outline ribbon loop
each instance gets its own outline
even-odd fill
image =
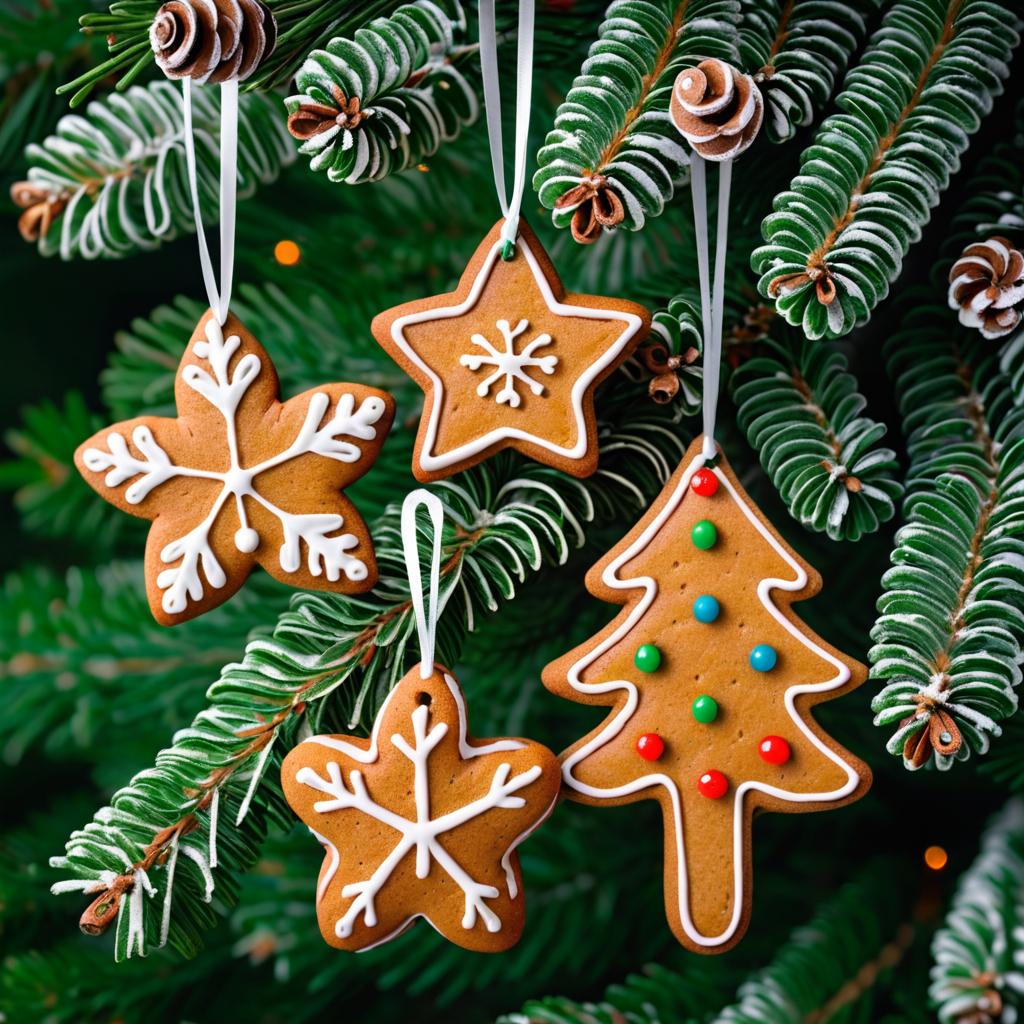
[[[714,276],[713,285],[711,281],[707,210],[706,161],[694,151],[691,155],[691,186],[701,299],[703,341],[703,442],[702,453],[705,459],[712,459],[716,454],[715,432],[719,391],[724,315],[724,291],[729,209],[732,169],[732,159],[720,162]]]
[[[503,255],[509,259],[517,237],[521,206],[525,189],[527,152],[532,93],[535,5],[535,0],[520,0],[517,41],[516,121],[512,197],[507,193],[505,176],[495,13],[495,0],[479,0],[480,53],[486,122],[495,188],[505,221],[501,236],[505,247]]]
[[[232,79],[221,84],[220,132],[220,192],[219,196],[220,286],[215,276],[203,225],[199,194],[193,122],[191,79],[186,76],[183,80],[183,128],[188,180],[199,247],[201,267],[209,304],[219,324],[223,326],[228,315],[233,281],[237,183],[238,120],[238,81]]]
[[[421,487],[409,493],[404,500],[401,517],[401,534],[420,646],[420,676],[427,680],[433,673],[437,625],[441,551],[443,531],[443,506],[438,498]],[[426,507],[430,516],[432,529],[429,586],[429,594],[425,605],[424,599],[417,526],[417,512],[420,507]]]

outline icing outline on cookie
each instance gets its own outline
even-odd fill
[[[453,698],[457,709],[458,721],[458,735],[457,739],[460,758],[465,760],[485,754],[522,750],[528,748],[529,744],[510,738],[497,739],[479,746],[473,746],[468,741],[468,721],[464,697],[455,679],[446,671],[439,672]],[[312,736],[305,739],[302,743],[314,743],[340,752],[362,764],[368,765],[376,763],[379,757],[379,739],[388,706],[402,687],[398,686],[391,691],[378,712],[372,729],[370,747],[365,749],[333,736]],[[509,898],[514,900],[518,894],[518,887],[511,859],[518,845],[536,830],[547,818],[553,810],[559,795],[557,791],[541,815],[521,833],[513,839],[499,860],[505,875]],[[310,827],[310,832],[327,850],[330,860],[327,868],[323,870],[316,892],[316,905],[319,906],[340,865],[340,853],[336,845],[324,835]],[[423,918],[439,932],[444,934],[431,919],[428,912],[421,911],[408,915],[390,932],[355,952],[363,952],[375,948],[400,934],[418,918]],[[402,850],[401,856],[396,858],[390,869],[377,887],[377,893],[385,885],[392,872],[405,857],[411,853],[416,856],[418,869],[422,855],[419,842],[406,843],[407,835],[405,831],[399,830],[402,837],[390,853],[389,858],[398,850]],[[431,861],[435,861],[463,890],[466,896],[467,912],[462,921],[462,927],[469,931],[476,927],[476,914],[472,914],[472,920],[467,924],[470,917],[469,906],[470,893],[451,872],[449,866],[432,851],[426,852],[424,864],[427,870],[421,877],[427,877]],[[522,780],[516,789],[525,787],[540,778],[543,770],[541,765],[537,764],[504,783],[506,788],[512,783]],[[296,781],[304,785],[311,785],[307,779],[310,775],[320,781],[324,781],[313,769],[305,766],[296,773]],[[442,817],[447,818],[464,814],[466,807],[492,796],[495,781],[492,779],[491,787],[484,796]],[[365,786],[361,780],[353,781],[354,770],[347,776],[352,789],[347,792],[358,798],[361,789],[365,794]],[[490,908],[484,908],[494,916],[495,927],[488,926],[486,915],[480,912],[488,931],[497,932],[501,930],[502,922]],[[371,929],[376,922],[367,917],[365,909],[354,916],[354,921],[362,916],[364,925]],[[468,874],[447,851],[443,851],[449,862],[468,878]],[[422,712],[422,719],[426,719],[427,708],[420,706],[413,710],[412,716],[416,732],[416,715]],[[522,800],[523,798],[513,796],[513,790],[504,795],[503,800]],[[336,923],[335,929],[339,937],[347,937],[337,930],[344,920],[345,914]],[[447,829],[439,830],[437,836],[463,822],[455,821]],[[504,802],[498,801],[485,809],[501,808]],[[420,773],[421,765],[410,757],[415,767],[416,775]],[[477,909],[483,906],[482,899],[488,894],[477,892],[480,899]],[[496,770],[495,779],[501,772],[502,768],[509,768],[506,763]],[[426,736],[427,740],[442,723],[439,723]],[[410,831],[414,831],[417,823],[410,821]],[[477,890],[491,887],[481,887],[470,878]],[[352,906],[358,906],[358,893],[352,892],[357,897]],[[368,908],[372,916],[372,895]],[[324,793],[328,791],[313,786]],[[442,738],[443,734],[438,736],[438,741]],[[360,881],[354,885],[363,885]],[[351,906],[345,913],[351,912]],[[341,778],[342,787],[345,781]]]
[[[466,299],[458,305],[412,312],[397,318],[391,326],[391,338],[407,358],[429,377],[433,391],[430,412],[419,457],[420,466],[427,472],[442,470],[480,454],[499,442],[514,440],[532,443],[562,458],[580,460],[587,452],[588,437],[583,405],[587,391],[604,370],[615,361],[629,342],[643,328],[643,321],[635,313],[568,304],[556,300],[550,284],[524,235],[520,233],[517,238],[517,252],[522,252],[549,311],[558,316],[600,320],[616,320],[626,323],[623,332],[598,360],[585,369],[575,382],[572,389],[573,418],[577,439],[574,445],[566,447],[516,427],[502,426],[446,453],[438,454],[434,452],[445,394],[443,381],[426,363],[404,337],[405,326],[458,317],[475,307],[495,265],[499,261],[504,242],[499,238],[491,247]]]
[[[613,788],[593,787],[574,778],[573,768],[620,733],[638,706],[639,688],[627,679],[585,684],[579,674],[622,639],[635,627],[658,595],[658,583],[648,575],[624,580],[616,576],[617,570],[646,548],[686,495],[692,475],[708,461],[704,454],[698,454],[684,472],[668,501],[636,541],[606,567],[601,578],[606,587],[616,590],[644,589],[644,595],[619,627],[572,666],[568,673],[569,684],[580,693],[599,694],[621,689],[627,692],[626,704],[595,736],[565,759],[562,770],[564,783],[573,790],[599,800],[629,795],[653,786],[664,786],[672,801],[676,851],[679,919],[686,934],[697,946],[714,947],[727,943],[736,933],[743,913],[744,849],[744,824],[743,803],[746,792],[753,790],[794,803],[834,801],[853,794],[861,781],[859,773],[821,740],[794,709],[795,698],[801,694],[824,692],[842,687],[851,679],[851,671],[841,660],[809,639],[784,615],[769,597],[772,590],[799,592],[809,583],[807,573],[757,516],[718,467],[710,468],[748,519],[797,575],[791,580],[768,577],[758,582],[757,594],[766,610],[797,640],[836,668],[836,676],[822,683],[795,684],[785,690],[785,705],[790,717],[812,745],[847,774],[847,782],[837,790],[824,793],[794,793],[752,780],[739,784],[733,797],[733,863],[735,894],[732,921],[719,936],[707,937],[696,930],[690,916],[680,793],[675,781],[664,773],[654,773]]]

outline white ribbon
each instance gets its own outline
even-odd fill
[[[443,522],[443,505],[437,497],[422,488],[410,492],[404,500],[401,517],[401,533],[420,646],[420,676],[426,680],[433,674],[438,612],[438,600]],[[416,513],[421,506],[426,507],[430,515],[433,532],[429,584],[429,596],[425,607],[424,600],[418,542]]]
[[[193,128],[191,79],[186,76],[183,80],[183,106],[184,138],[188,180],[192,201],[194,221],[198,238],[202,273],[210,307],[221,327],[225,322],[229,311],[234,266],[237,177],[238,124],[238,80],[230,80],[221,84],[220,192],[219,199],[220,283],[218,287],[204,231],[197,178],[197,166]]]
[[[705,459],[713,458],[717,451],[714,439],[719,391],[724,311],[724,291],[732,160],[726,160],[719,165],[719,181],[714,280],[712,287],[710,279],[706,181],[706,161],[694,151],[691,155],[691,192],[694,214],[698,267],[700,282],[703,340],[703,440],[702,453]]]
[[[479,0],[480,57],[487,127],[494,183],[505,221],[501,235],[507,249],[515,243],[525,185],[534,57],[534,28],[535,0],[520,0],[517,45],[516,117],[513,186],[511,198],[507,194],[505,178],[495,16],[495,0]]]

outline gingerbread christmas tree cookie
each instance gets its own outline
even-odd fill
[[[587,575],[587,588],[598,598],[625,606],[608,628],[544,669],[544,685],[562,697],[611,709],[605,721],[561,756],[567,796],[596,806],[656,798],[662,806],[665,831],[665,908],[671,928],[683,946],[698,952],[724,952],[740,939],[748,922],[751,888],[751,819],[756,810],[791,812],[821,810],[854,801],[868,791],[871,771],[821,730],[810,714],[815,705],[847,693],[866,679],[866,668],[832,648],[800,621],[790,605],[819,591],[821,579],[779,536],[749,499],[720,453],[709,464],[697,439],[647,515]]]
[[[337,735],[313,736],[288,753],[282,768],[282,782],[287,801],[327,850],[316,890],[317,916],[326,942],[340,949],[363,950],[394,938],[421,916],[449,940],[472,951],[504,951],[516,943],[525,924],[522,880],[515,848],[551,813],[561,782],[556,757],[542,745],[523,739],[472,740],[468,737],[465,702],[456,680],[442,668],[435,668],[424,678],[418,665],[398,684],[380,710],[369,739]]]
[[[423,389],[426,397],[413,460],[413,473],[421,482],[444,478],[507,447],[580,478],[595,472],[598,459],[593,391],[628,356],[649,331],[649,312],[635,303],[565,292],[548,256],[529,227],[520,220],[517,241],[509,260],[500,221],[478,247],[454,292],[407,303],[377,315],[371,327],[376,339]]]
[[[151,610],[159,622],[173,626],[221,603],[237,591],[257,562],[279,581],[301,588],[361,593],[374,585],[377,567],[367,527],[341,491],[365,473],[377,456],[394,416],[394,400],[384,391],[355,384],[327,384],[281,403],[276,372],[266,352],[233,315],[221,327],[211,311],[201,319],[183,356],[174,385],[178,418],[144,416],[103,429],[79,447],[74,460],[83,477],[101,496],[123,510],[152,521],[146,547],[145,574]]]

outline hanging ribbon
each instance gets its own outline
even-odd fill
[[[697,256],[700,285],[703,338],[703,441],[702,454],[706,460],[716,456],[715,432],[720,380],[724,310],[724,291],[732,160],[720,162],[714,275],[713,284],[711,278],[707,211],[706,160],[694,151],[691,155],[691,192],[694,214]]]
[[[438,498],[424,489],[418,489],[409,493],[404,500],[401,517],[401,534],[420,646],[420,674],[422,679],[427,679],[433,674],[438,614],[438,602],[441,550],[443,530],[443,506]],[[419,552],[416,513],[421,506],[426,507],[430,516],[432,529],[429,593],[425,606]]]
[[[503,242],[502,258],[510,259],[514,251],[526,178],[526,163],[532,92],[535,0],[520,0],[517,42],[516,122],[512,195],[508,196],[506,188],[495,16],[495,0],[479,0],[480,54],[486,119],[494,183],[505,221],[501,235]]]
[[[229,312],[234,268],[237,179],[238,122],[238,80],[229,80],[221,84],[219,231],[220,243],[220,286],[215,276],[203,225],[197,176],[197,165],[193,127],[191,79],[187,77],[183,80],[183,106],[184,138],[188,181],[192,200],[193,214],[199,245],[201,267],[209,304],[219,324],[223,327]]]

